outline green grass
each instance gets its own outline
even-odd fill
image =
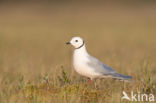
[[[0,103],[79,103],[129,103],[125,100],[121,102],[122,92],[123,90],[129,93],[133,90],[134,92],[149,93],[156,95],[156,61],[156,48],[155,46],[156,42],[155,37],[156,39],[156,16],[155,12],[156,8],[155,4],[141,4],[137,6],[132,4],[111,4],[107,5],[102,3],[100,4],[96,3],[96,4],[66,3],[51,4],[41,3],[32,4],[26,3],[14,4],[5,3],[0,5],[0,83]],[[113,68],[120,73],[132,76],[135,81],[134,83],[126,83],[110,79],[100,79],[94,80],[89,86],[86,78],[79,75],[75,72],[72,66],[72,56],[73,48],[65,45],[66,42],[70,40],[72,36],[80,36],[84,38],[88,52],[92,55],[98,58],[103,62]],[[97,86],[95,89],[95,82]]]

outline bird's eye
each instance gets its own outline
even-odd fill
[[[78,42],[78,40],[75,40],[75,42]]]

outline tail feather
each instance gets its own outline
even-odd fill
[[[117,73],[113,73],[111,76],[111,77],[122,81],[126,81],[130,82],[133,81],[132,78],[132,76],[128,76],[121,74]]]

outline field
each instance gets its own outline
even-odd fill
[[[122,92],[125,91],[129,96],[131,91],[149,94],[154,94],[156,97],[156,11],[156,2],[147,2],[125,2],[121,3],[113,2],[100,2],[102,3],[86,2],[41,2],[37,3],[23,2],[18,3],[0,2],[0,103],[130,103],[133,101],[123,100],[122,102],[121,97],[123,96]],[[86,78],[79,75],[74,71],[72,64],[72,54],[74,50],[72,46],[66,46],[66,42],[70,40],[74,36],[79,36],[84,38],[88,52],[120,73],[132,76],[135,81],[134,83],[128,83],[110,79],[99,79],[95,80],[89,85]],[[95,82],[97,86],[95,89]]]

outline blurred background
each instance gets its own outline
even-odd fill
[[[141,72],[140,66],[146,61],[150,62],[151,68],[152,73],[156,73],[155,66],[156,68],[156,54],[155,56],[156,50],[156,2],[153,0],[127,0],[119,1],[89,0],[83,1],[85,0],[50,1],[52,0],[1,0],[0,3],[0,74],[1,76],[7,73],[15,74],[22,73],[27,77],[32,79],[36,75],[48,72],[50,73],[54,70],[58,70],[62,66],[69,69],[69,70],[73,70],[71,65],[72,55],[73,48],[64,44],[74,36],[81,36],[85,40],[87,47],[89,53],[98,58],[106,64],[114,68],[118,71],[122,73],[130,74],[134,74],[140,70]]]
[[[123,90],[129,93],[132,89],[135,92],[140,91],[140,93],[151,93],[156,94],[156,25],[156,4],[155,0],[106,0],[58,0],[54,1],[50,0],[0,0],[0,103],[50,103],[54,102],[65,103],[108,103],[121,103],[121,95]],[[84,79],[88,80],[74,72],[72,61],[73,46],[66,46],[66,42],[70,40],[73,36],[79,36],[83,38],[86,44],[88,52],[100,60],[107,65],[113,68],[118,72],[123,74],[132,76],[136,82],[134,84],[124,83],[104,79],[104,81],[98,83],[99,89],[92,88],[92,87],[85,85]]]

